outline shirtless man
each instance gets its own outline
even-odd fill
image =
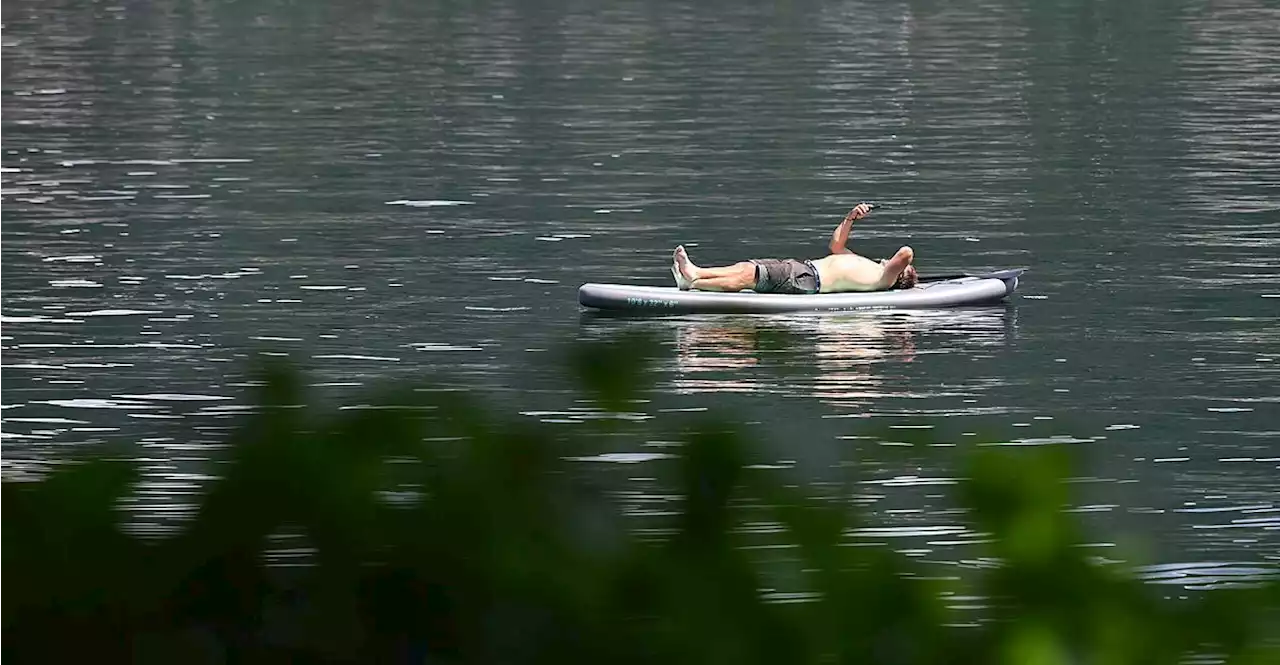
[[[829,245],[830,255],[816,260],[774,259],[758,259],[740,262],[725,267],[698,267],[691,262],[683,246],[678,246],[674,252],[672,273],[680,290],[729,291],[753,290],[764,293],[812,294],[913,288],[918,280],[913,264],[913,251],[908,245],[901,248],[888,260],[875,261],[853,253],[846,245],[853,222],[868,215],[872,207],[863,202],[851,210],[833,233]]]

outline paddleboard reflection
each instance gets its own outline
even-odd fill
[[[903,366],[933,355],[967,359],[995,353],[1016,334],[1016,309],[1003,305],[968,309],[767,315],[694,315],[663,317],[585,317],[604,336],[627,329],[648,331],[673,349],[670,380],[663,387],[678,393],[735,393],[805,395],[828,401],[861,400],[902,393]]]

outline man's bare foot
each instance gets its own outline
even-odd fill
[[[672,271],[677,283],[678,288],[682,290],[689,290],[693,281],[697,279],[696,268],[691,262],[684,247],[680,245],[676,249],[673,255],[673,262]]]
[[[674,263],[671,268],[671,273],[679,290],[690,290],[692,284],[682,276]]]

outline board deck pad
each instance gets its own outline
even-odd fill
[[[662,314],[695,313],[768,313],[823,310],[842,311],[908,309],[933,309],[988,304],[1007,298],[1017,289],[1020,274],[1026,269],[1012,269],[977,275],[950,275],[943,278],[922,278],[914,288],[887,291],[816,294],[811,295],[758,293],[751,291],[733,292],[683,291],[671,286],[666,287],[600,283],[585,283],[579,289],[580,305],[593,309]]]

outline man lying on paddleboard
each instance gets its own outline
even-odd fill
[[[872,207],[863,202],[851,210],[833,233],[829,246],[831,254],[817,260],[775,259],[753,259],[722,267],[700,267],[693,264],[682,245],[675,249],[672,269],[678,288],[682,290],[731,291],[753,290],[762,293],[809,294],[857,291],[862,292],[912,288],[917,283],[917,274],[912,264],[914,256],[910,246],[901,247],[889,260],[875,261],[853,253],[846,245],[853,222],[868,215]]]

